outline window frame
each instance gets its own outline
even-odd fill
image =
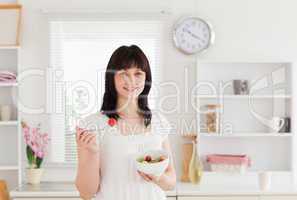
[[[160,49],[159,66],[164,66],[164,57],[165,35],[167,33],[166,29],[168,24],[169,19],[169,15],[167,13],[153,12],[148,12],[146,13],[86,13],[82,13],[78,14],[68,13],[59,14],[55,13],[47,13],[48,27],[48,40],[49,44],[48,47],[50,48],[50,27],[50,22],[55,21],[87,21],[85,22],[92,21],[132,21],[130,22],[137,21],[148,21],[152,20],[155,21],[159,21],[162,25],[160,36],[161,36],[160,40],[161,44],[160,45]],[[75,168],[77,164],[76,162],[72,163],[64,162],[58,163],[60,162],[52,162],[47,158],[52,156],[50,155],[51,149],[51,145],[49,145],[49,153],[45,160],[43,164],[44,168]],[[52,108],[52,104],[51,99],[52,95],[49,93],[48,95],[49,99],[47,99],[47,108]],[[161,83],[164,72],[163,67],[157,72],[161,73],[159,76],[159,80],[158,84]],[[48,91],[51,91],[49,83],[52,79],[48,78],[47,85]],[[50,59],[50,50],[49,48],[48,51],[49,61]],[[53,70],[49,64],[48,71]],[[51,109],[50,113],[51,115]]]

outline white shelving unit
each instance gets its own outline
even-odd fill
[[[197,61],[197,86],[194,92],[197,113],[198,141],[198,151],[204,162],[205,170],[209,172],[209,167],[205,161],[206,154],[247,154],[252,159],[252,164],[250,171],[292,171],[292,160],[293,138],[295,135],[293,130],[287,133],[274,133],[269,126],[268,122],[274,117],[292,117],[291,113],[292,105],[292,80],[291,75],[293,62],[269,62],[257,61],[253,62],[237,61],[213,61]],[[220,105],[217,114],[220,116],[218,132],[214,133],[207,133],[206,127],[205,116],[201,111],[201,105],[213,104]],[[250,91],[249,95],[234,95],[233,88],[232,80],[239,80],[248,80]]]
[[[0,117],[0,179],[4,179],[7,183],[9,189],[15,188],[17,186],[21,184],[21,146],[22,136],[21,132],[19,112],[18,107],[18,83],[0,83],[0,105],[7,104],[11,105],[12,111],[12,119],[9,121],[2,121]],[[10,70],[16,72],[18,75],[19,69],[19,64],[18,59],[20,46],[0,46],[0,70]]]

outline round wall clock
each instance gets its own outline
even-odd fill
[[[173,32],[173,38],[175,46],[184,53],[187,54],[193,54],[201,52],[205,50],[214,42],[214,38],[215,36],[211,26],[209,23],[202,19],[197,17],[187,17],[180,20],[175,24]]]

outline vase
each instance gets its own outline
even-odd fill
[[[33,185],[40,184],[41,177],[43,173],[43,169],[41,168],[28,168],[26,169],[27,181],[28,183]]]
[[[203,170],[203,168],[202,163],[200,159],[200,155],[198,154],[197,153],[196,141],[192,141],[193,145],[192,153],[192,157],[190,161],[189,168],[189,178],[191,183],[196,184],[200,184],[202,176]]]

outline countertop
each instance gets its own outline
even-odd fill
[[[257,196],[262,195],[297,195],[297,189],[295,188],[291,185],[284,185],[281,187],[272,187],[268,190],[260,190],[257,185],[240,185],[242,184],[234,185],[224,185],[220,184],[204,185],[196,185],[189,183],[178,183],[177,188],[177,195],[180,196],[211,196],[226,195],[231,196],[236,195],[240,196],[242,195],[244,196],[249,195],[253,196],[253,195]]]
[[[42,182],[41,184],[37,185],[24,184],[11,191],[10,190],[10,195],[12,198],[19,197],[79,197],[79,192],[77,191],[75,186],[73,182]],[[176,189],[175,189],[171,191],[166,191],[166,195],[169,196],[176,196]]]
[[[174,191],[166,191],[167,196],[203,196],[232,195],[297,195],[297,189],[292,186],[288,185],[284,185],[281,187],[272,187],[270,190],[264,191],[259,190],[257,186],[253,185],[239,185],[241,184],[233,185],[211,184],[194,185],[196,184],[178,182]],[[10,192],[11,197],[79,197],[79,194],[75,187],[74,183],[70,182],[43,182],[39,185],[34,186],[27,184],[23,184],[22,186],[15,189]]]

